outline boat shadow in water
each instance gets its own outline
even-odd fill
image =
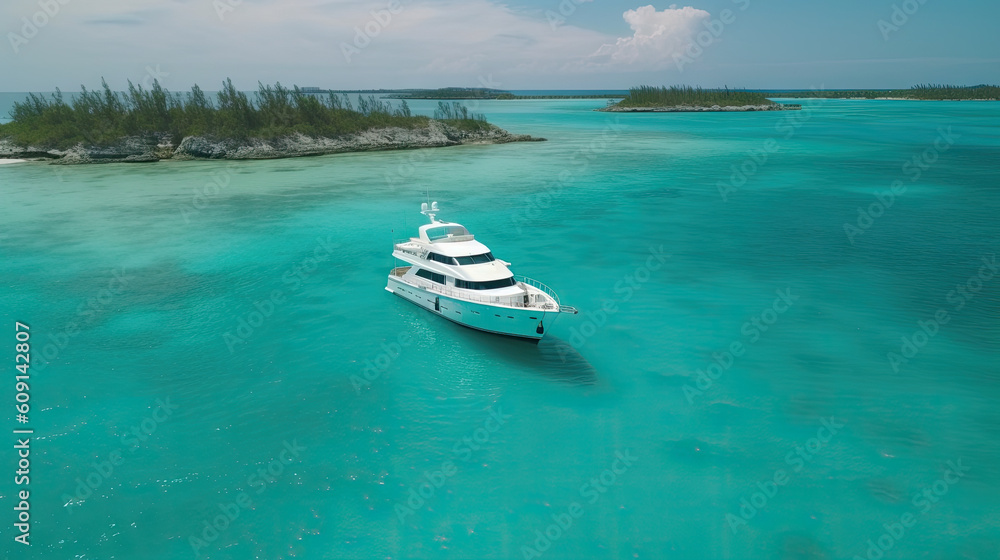
[[[456,325],[452,325],[459,331],[496,354],[498,360],[512,367],[527,369],[545,378],[558,382],[576,385],[595,385],[598,381],[598,371],[568,342],[548,333],[538,342],[528,340],[482,332]]]
[[[598,380],[598,371],[568,342],[552,335],[547,335],[536,345],[538,370],[548,377],[564,382],[583,385],[595,385]]]

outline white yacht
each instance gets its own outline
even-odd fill
[[[510,263],[495,258],[488,247],[475,239],[463,225],[436,220],[437,202],[422,204],[422,212],[431,222],[420,227],[418,237],[395,241],[393,257],[410,264],[393,268],[389,275],[386,290],[456,323],[483,331],[537,341],[543,337],[546,325],[551,325],[560,313],[577,313],[577,309],[561,305],[558,296],[547,286],[529,278],[513,275],[509,268]]]

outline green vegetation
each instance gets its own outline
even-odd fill
[[[500,100],[548,100],[571,99],[608,99],[615,98],[620,99],[626,97],[624,94],[598,94],[564,95],[516,95],[509,93],[504,93],[496,98]]]
[[[741,106],[764,106],[777,105],[768,98],[862,98],[866,99],[895,98],[922,100],[1000,100],[1000,86],[979,85],[966,87],[958,86],[925,84],[902,90],[818,90],[796,91],[752,91],[742,90],[693,88],[689,86],[658,87],[644,86],[631,88],[629,96],[615,106],[624,108],[631,107],[640,108],[686,106],[709,107],[715,105],[722,107]]]
[[[485,88],[459,88],[452,87],[433,90],[399,90],[386,97],[397,99],[421,99],[425,100],[458,99],[509,100],[538,100],[561,99],[593,99],[622,98],[626,96],[619,94],[594,94],[572,95],[517,95],[507,91]]]
[[[778,105],[761,93],[742,90],[694,88],[690,86],[674,86],[668,87],[641,86],[630,88],[628,96],[615,106],[620,107],[665,107],[686,106],[707,107],[718,106],[723,107],[746,106],[759,106]]]
[[[478,113],[470,112],[467,107],[457,102],[447,103],[442,101],[438,103],[438,107],[434,113],[434,118],[451,124],[457,128],[469,131],[474,131],[483,129],[489,127],[484,115]]]
[[[300,133],[311,137],[333,137],[384,127],[423,128],[429,125],[428,117],[412,115],[405,101],[397,108],[373,96],[358,96],[356,110],[347,96],[330,93],[325,96],[306,93],[297,87],[289,89],[277,84],[273,86],[260,84],[253,101],[227,79],[214,104],[196,84],[186,95],[169,93],[156,81],[148,91],[129,82],[128,92],[113,92],[103,80],[101,92],[84,89],[68,103],[59,90],[49,98],[39,94],[30,94],[24,102],[16,103],[10,114],[12,122],[0,126],[0,138],[7,138],[20,145],[64,149],[80,143],[91,146],[109,146],[126,137],[140,137],[154,141],[167,135],[176,146],[186,135],[243,140],[252,138],[271,139]],[[483,116],[455,104],[440,104],[436,117],[462,130],[478,130],[490,127]]]
[[[783,92],[770,92],[766,94],[770,97],[799,98],[862,98],[866,99],[889,98],[898,98],[920,100],[1000,100],[1000,86],[983,85],[973,86],[960,86],[921,84],[908,89],[898,90],[827,90]]]

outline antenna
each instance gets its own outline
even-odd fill
[[[436,221],[435,216],[439,211],[439,207],[436,201],[429,204],[426,202],[421,204],[421,213],[429,217],[429,218],[433,224]]]

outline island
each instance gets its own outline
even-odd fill
[[[488,88],[476,88],[448,87],[446,88],[410,90],[397,90],[386,96],[387,98],[400,99],[445,100],[459,99],[468,100],[548,100],[571,99],[594,99],[625,98],[622,94],[610,92],[604,93],[598,92],[590,94],[560,94],[538,95],[519,95],[503,90]]]
[[[468,100],[473,99],[482,100],[499,99],[503,96],[511,95],[507,92],[491,88],[445,87],[447,88],[429,89],[395,90],[385,96],[386,98],[399,99],[446,100]]]
[[[911,100],[934,101],[995,101],[1000,100],[1000,86],[991,85],[962,86],[921,84],[914,86],[909,89],[895,90],[810,90],[776,91],[766,93],[767,97],[795,98],[854,99],[879,100]]]
[[[661,87],[653,86],[638,86],[630,89],[628,96],[618,102],[595,110],[611,112],[732,112],[800,110],[802,105],[782,104],[772,101],[763,93],[744,90],[716,89],[704,89],[700,87],[682,86]]]
[[[472,112],[458,102],[440,102],[433,118],[411,114],[405,100],[397,107],[372,95],[358,97],[356,108],[346,94],[326,93],[260,84],[253,100],[226,79],[214,102],[196,85],[185,95],[171,94],[155,80],[149,90],[129,82],[128,92],[113,92],[103,79],[101,91],[83,90],[67,101],[59,89],[49,97],[32,93],[9,112],[13,121],[0,125],[0,158],[35,160],[69,164],[204,159],[269,159],[364,151],[404,149],[545,140],[525,135],[513,134],[487,122],[484,115]]]

